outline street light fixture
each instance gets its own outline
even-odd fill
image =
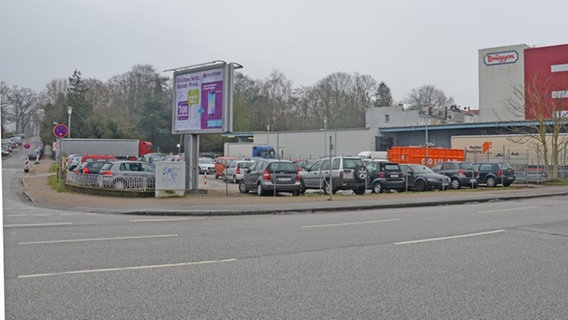
[[[69,106],[67,107],[68,119],[68,138],[71,138],[71,116],[73,108],[74,107]]]

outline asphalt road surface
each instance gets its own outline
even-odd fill
[[[34,207],[17,195],[19,170],[6,161],[3,165],[3,206],[5,311],[7,319],[562,319],[568,314],[568,269],[565,264],[568,259],[568,196],[449,206],[306,214],[211,217],[164,217],[115,215],[53,210]]]

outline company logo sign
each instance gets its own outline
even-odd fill
[[[484,63],[486,66],[490,66],[508,64],[516,63],[519,59],[519,55],[517,51],[513,50],[509,51],[491,53],[487,53],[484,57]]]

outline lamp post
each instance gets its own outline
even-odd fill
[[[67,107],[68,119],[68,137],[70,140],[71,136],[71,116],[73,108],[74,107],[69,106]]]

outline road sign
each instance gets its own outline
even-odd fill
[[[54,135],[59,138],[62,138],[68,135],[68,129],[66,125],[62,124],[58,124],[54,127],[53,131]]]

